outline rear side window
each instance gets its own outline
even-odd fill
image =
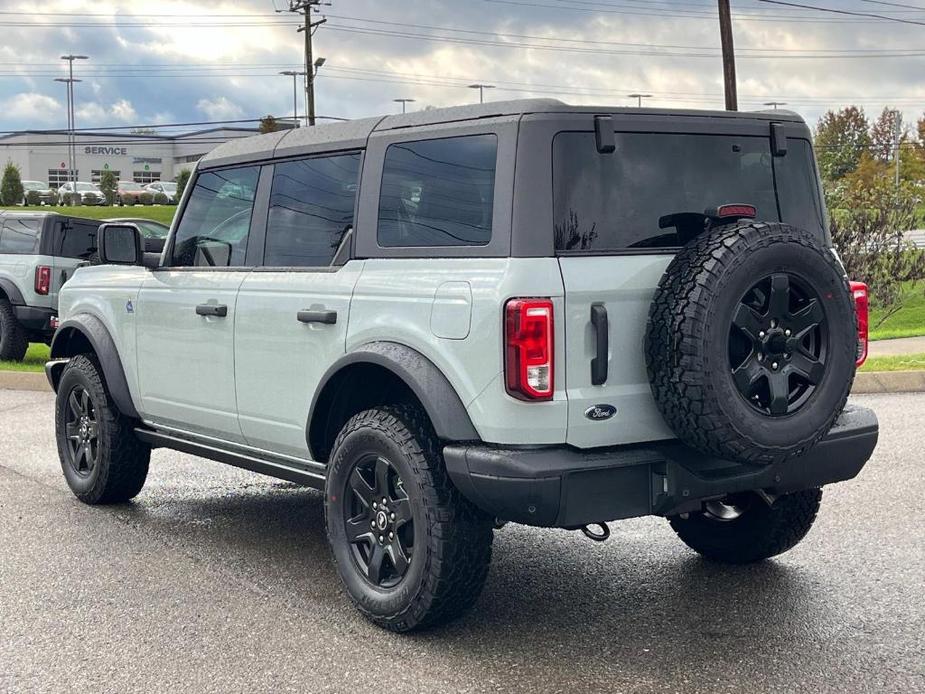
[[[99,223],[68,220],[56,226],[59,236],[59,247],[56,253],[59,257],[87,260],[91,260],[97,249],[97,235]]]
[[[38,250],[38,245],[42,219],[24,219],[15,217],[3,219],[0,229],[0,254],[36,254]]]
[[[821,189],[811,143],[806,139],[788,138],[788,154],[774,159],[781,214],[783,220],[811,231],[820,231],[823,235],[827,235],[828,223],[824,206],[822,202]]]
[[[322,267],[329,266],[347,229],[353,225],[354,210],[360,165],[360,153],[320,157],[275,164],[267,228],[264,265],[271,267]]]
[[[198,176],[177,229],[173,248],[171,265],[181,267],[239,267],[244,265],[256,189],[260,170],[258,166],[252,166],[202,173]]]
[[[495,134],[485,134],[393,144],[386,150],[379,205],[378,242],[381,247],[478,246],[489,244],[491,239],[495,176],[498,142]]]

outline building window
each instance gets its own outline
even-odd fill
[[[133,181],[142,185],[146,185],[156,181],[161,181],[161,172],[157,171],[133,171]]]
[[[48,172],[48,184],[50,189],[57,190],[58,188],[71,180],[76,180],[78,177],[78,170],[70,171],[70,172],[66,169],[50,169]]]
[[[100,184],[102,175],[108,170],[91,170],[91,182],[95,184]],[[116,170],[112,170],[111,172],[115,177],[116,181],[120,181],[120,171]]]

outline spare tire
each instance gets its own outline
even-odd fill
[[[645,347],[648,374],[654,398],[665,420],[680,440],[707,454],[748,463],[773,463],[797,456],[827,434],[845,404],[854,379],[857,339],[855,308],[845,273],[835,255],[810,233],[785,224],[740,222],[715,228],[694,239],[671,261],[655,293],[648,320]]]

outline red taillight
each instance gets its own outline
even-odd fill
[[[866,284],[859,282],[850,282],[850,287],[855,304],[857,317],[858,339],[856,365],[861,366],[865,361],[868,355],[869,319],[869,303],[868,288]]]
[[[716,212],[716,216],[722,218],[732,217],[745,218],[755,218],[757,215],[757,210],[754,206],[741,204],[727,204],[719,207]]]
[[[34,289],[36,294],[41,295],[48,295],[50,290],[51,280],[51,268],[47,266],[38,266],[35,271]]]
[[[505,364],[507,392],[517,398],[527,400],[552,400],[554,389],[554,350],[553,305],[549,299],[511,299],[505,306]]]

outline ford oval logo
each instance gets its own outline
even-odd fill
[[[607,404],[598,404],[588,408],[584,413],[585,417],[593,421],[601,421],[610,419],[616,414],[617,410],[614,406]]]

